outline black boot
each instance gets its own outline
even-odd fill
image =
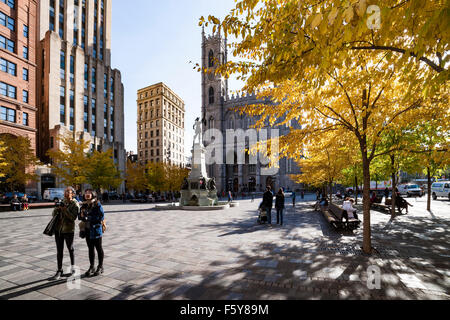
[[[94,272],[94,276],[98,276],[104,273],[104,270],[102,266],[98,266],[98,267],[95,273]]]
[[[90,268],[88,270],[85,274],[86,277],[91,277],[93,276],[95,272],[95,268],[92,266],[90,266]]]
[[[52,277],[51,280],[56,281],[60,280],[63,274],[63,270],[58,270],[55,275],[55,276]]]

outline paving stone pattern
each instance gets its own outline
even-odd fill
[[[426,212],[424,198],[415,201],[410,213],[390,221],[389,215],[373,211],[371,220],[374,254],[370,256],[361,252],[362,228],[353,234],[333,230],[319,213],[312,209],[312,202],[298,203],[295,209],[289,203],[284,226],[257,225],[256,220],[259,201],[242,200],[239,207],[224,211],[202,212],[157,211],[151,205],[131,204],[105,205],[108,229],[103,240],[105,253],[105,275],[98,277],[81,279],[79,288],[69,286],[66,277],[57,282],[48,280],[56,271],[56,250],[54,239],[41,234],[51,217],[51,209],[38,209],[24,213],[0,212],[0,299],[39,300],[58,300],[197,299],[215,300],[276,299],[449,299],[450,278],[449,249],[450,201],[433,202],[433,214]],[[86,242],[76,236],[75,245],[76,264],[83,274],[89,266]],[[367,287],[369,266],[377,266],[380,271],[380,289],[371,290]],[[69,256],[65,250],[64,267],[69,267]]]

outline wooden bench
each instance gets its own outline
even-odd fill
[[[372,203],[372,207],[378,208],[384,210],[388,210],[386,211],[391,212],[392,208],[392,199],[386,199],[385,203],[384,204],[380,203]],[[403,210],[408,209],[408,206],[412,206],[406,200],[399,209],[398,207],[398,211],[401,215]]]
[[[332,204],[329,204],[328,207],[321,207],[321,210],[326,220],[336,229],[343,229],[354,230],[359,228],[361,221],[357,219],[352,218],[345,222],[343,221],[342,217],[344,210],[336,205]]]

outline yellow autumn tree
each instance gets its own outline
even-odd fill
[[[164,163],[158,162],[160,163],[148,163],[145,169],[146,188],[150,190],[156,192],[167,191],[163,189],[165,189],[166,183],[166,172]]]
[[[411,129],[413,137],[415,138],[415,147],[412,151],[415,159],[422,170],[422,173],[426,174],[427,178],[427,190],[431,190],[432,179],[447,169],[450,164],[450,110],[443,110],[439,113],[434,113],[419,117],[420,121]],[[428,191],[427,198],[427,210],[431,212],[431,199],[432,193]]]
[[[76,187],[88,183],[87,177],[89,170],[89,162],[88,155],[90,142],[83,139],[77,139],[72,133],[68,133],[65,135],[59,136],[57,140],[57,145],[61,146],[61,148],[50,150],[47,153],[51,160],[51,167],[55,175],[61,179],[64,185]]]
[[[185,178],[187,178],[189,174],[189,170],[185,168],[179,168],[181,167],[175,165],[171,165],[166,163],[165,166],[165,170],[166,182],[165,187],[166,191],[180,191]]]
[[[209,15],[208,20],[226,36],[231,35],[242,39],[232,44],[237,61],[229,61],[210,70],[225,77],[237,72],[246,83],[243,90],[249,92],[261,91],[259,98],[270,97],[277,105],[258,105],[242,108],[242,111],[252,116],[261,116],[260,127],[267,118],[272,125],[280,118],[285,117],[285,124],[292,120],[299,121],[303,128],[281,138],[280,145],[282,151],[279,155],[298,158],[298,151],[325,132],[332,130],[341,130],[352,134],[361,156],[364,188],[364,213],[363,246],[364,252],[371,253],[370,197],[370,164],[373,159],[384,154],[388,154],[394,150],[377,151],[383,133],[396,123],[411,121],[409,117],[412,111],[420,108],[437,109],[448,108],[448,89],[446,85],[449,75],[447,66],[449,61],[448,48],[449,36],[448,7],[445,1],[424,2],[419,0],[403,1],[386,0],[379,6],[381,23],[370,21],[373,17],[366,0],[345,1],[241,0],[223,21]],[[207,20],[203,17],[199,20],[201,25]]]
[[[6,149],[5,142],[2,138],[2,140],[0,140],[0,178],[4,177],[5,176],[4,169],[7,165],[5,157],[5,153]]]
[[[3,147],[0,146],[0,158],[0,178],[3,178],[0,182],[1,188],[10,191],[16,191],[22,189],[31,181],[35,181],[39,178],[35,173],[35,166],[39,165],[39,161],[35,155],[35,151],[31,148],[31,143],[28,137],[14,136],[9,134],[0,135],[0,137]]]
[[[87,183],[91,185],[95,190],[101,190],[99,189],[108,190],[117,190],[120,186],[122,182],[121,173],[114,161],[113,156],[113,149],[110,149],[105,152],[101,152],[95,151],[88,156],[88,162],[89,164],[86,175]]]
[[[145,191],[146,189],[145,166],[142,165],[138,162],[134,163],[129,160],[127,161],[126,178],[126,185],[128,190],[130,190],[140,192]]]
[[[343,169],[348,166],[349,152],[345,137],[338,131],[325,133],[309,143],[304,150],[304,157],[297,162],[303,172],[299,175],[294,175],[293,178],[298,182],[318,187],[327,186],[330,194],[330,201],[332,202],[332,185],[342,178]]]

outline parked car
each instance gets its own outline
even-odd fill
[[[450,181],[444,181],[440,182],[437,182],[433,183],[431,188],[432,196],[434,200],[437,200],[438,197],[444,197],[449,199],[450,201]]]
[[[45,200],[56,202],[57,202],[60,200],[64,199],[65,188],[49,188],[44,191],[43,198]]]
[[[416,184],[405,184],[403,185],[399,185],[398,188],[400,194],[402,195],[406,195],[406,197],[422,197],[424,194],[423,190]]]

